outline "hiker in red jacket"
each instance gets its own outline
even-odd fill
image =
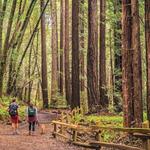
[[[27,116],[27,120],[29,124],[29,135],[34,135],[36,122],[37,122],[37,108],[32,105],[34,104],[30,103],[27,108],[26,111]]]
[[[10,105],[9,106],[8,111],[11,118],[12,127],[14,131],[13,132],[14,135],[18,134],[18,104],[16,103],[16,99],[13,99]]]

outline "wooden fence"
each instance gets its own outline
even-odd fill
[[[102,147],[116,148],[122,150],[150,150],[150,129],[148,128],[121,128],[107,127],[103,127],[96,125],[91,125],[87,126],[79,125],[75,122],[71,121],[73,120],[72,118],[76,116],[77,113],[81,113],[83,112],[79,109],[75,109],[77,110],[74,110],[70,113],[66,114],[62,114],[62,115],[59,121],[52,121],[52,123],[54,127],[53,134],[54,138],[56,138],[58,136],[65,138],[65,139],[73,144],[81,146],[98,150]],[[141,148],[130,146],[125,145],[121,144],[111,143],[102,142],[101,137],[103,131],[109,131],[107,130],[117,132],[122,132],[127,133],[133,136],[140,138],[143,142],[143,149]],[[85,135],[88,135],[88,138],[86,139],[85,140]]]

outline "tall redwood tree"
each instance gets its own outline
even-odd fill
[[[79,1],[75,0],[73,0],[72,3],[72,98],[71,107],[73,107],[71,108],[80,107],[80,89],[79,72],[79,3],[80,5]]]
[[[65,52],[64,50],[65,56],[64,55],[65,61],[65,84],[66,98],[68,105],[71,105],[71,87],[70,80],[71,82],[70,75],[70,69],[69,54],[69,50],[70,52],[69,47],[69,40],[70,42],[69,35],[69,0],[65,0]]]
[[[97,0],[88,0],[88,43],[87,60],[87,83],[88,97],[88,101],[89,111],[93,111],[94,108],[95,110],[96,105],[100,104],[99,103],[98,98],[98,67],[97,69],[98,64],[97,60],[98,44],[98,25],[97,8]]]
[[[132,20],[132,41],[133,59],[133,72],[134,92],[134,97],[133,95],[134,103],[134,116],[135,126],[138,127],[142,127],[143,116],[142,93],[142,76],[141,59],[141,55],[140,38],[140,28],[139,11],[139,7],[138,0],[131,0]]]
[[[105,32],[106,28],[106,24],[105,20],[106,16],[105,17],[106,11],[106,1],[104,0],[100,0],[100,50],[99,55],[100,53],[99,58],[100,63],[99,66],[99,82],[100,98],[100,103],[103,108],[107,108],[108,106],[108,100],[106,86],[106,48],[105,44],[106,34]]]
[[[131,127],[131,124],[134,119],[133,96],[133,82],[132,69],[133,71],[132,64],[132,59],[133,55],[131,50],[132,48],[132,29],[131,4],[131,0],[122,0],[122,86],[123,100],[124,122],[124,126],[127,127]]]
[[[61,7],[60,5],[61,9],[60,22],[60,66],[59,81],[59,91],[62,96],[64,93],[64,43],[65,39],[64,41],[65,37],[65,0],[61,0]]]
[[[84,10],[85,12],[84,8],[85,0],[81,0],[80,3],[80,18],[79,22],[80,26],[79,24],[80,32],[80,41],[79,39],[80,47],[79,45],[80,49],[80,84],[81,92],[84,92],[85,90],[85,56],[84,52],[85,44],[85,33],[84,35],[85,29],[85,19],[83,18],[85,18],[84,14],[85,14]]]
[[[44,108],[48,108],[48,93],[47,78],[47,61],[46,56],[47,58],[46,49],[46,33],[45,18],[45,13],[44,13],[41,19],[41,62],[42,60],[41,64],[42,80],[42,85],[41,83],[42,89],[43,105]],[[41,0],[41,12],[42,12],[44,5],[44,0]]]
[[[54,106],[56,105],[57,99],[56,94],[57,96],[58,88],[58,39],[57,24],[57,7],[56,0],[52,0],[51,3],[51,8],[52,24],[52,37],[51,41],[52,55],[52,64],[51,79],[51,105]]]
[[[145,0],[145,38],[146,46],[147,62],[147,116],[149,123],[149,128],[150,126],[150,2],[149,0]]]

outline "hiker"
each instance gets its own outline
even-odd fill
[[[32,103],[30,103],[27,108],[26,112],[27,116],[27,120],[29,124],[29,135],[34,135],[35,130],[35,126],[37,122],[37,109],[38,108],[34,107]]]
[[[13,99],[10,105],[9,106],[8,111],[11,118],[11,121],[13,130],[13,134],[16,135],[18,134],[18,119],[19,121],[18,117],[19,119],[18,114],[18,104],[16,103],[16,99]]]

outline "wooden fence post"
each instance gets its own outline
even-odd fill
[[[96,133],[95,140],[96,138],[96,141],[100,142],[101,138],[101,131],[99,129]],[[101,148],[101,146],[100,146],[96,148],[96,150],[100,150]]]
[[[54,125],[54,134],[53,135],[55,139],[56,137],[57,129],[57,125],[55,123]]]
[[[61,122],[64,122],[64,113],[62,111]],[[63,130],[63,126],[61,124],[60,128],[60,132],[62,135]]]
[[[77,140],[77,131],[75,130],[73,130],[73,133],[72,138],[73,142],[76,142]]]
[[[144,140],[143,138],[143,142],[144,148],[146,150],[150,150],[150,139],[149,141],[146,137]]]

